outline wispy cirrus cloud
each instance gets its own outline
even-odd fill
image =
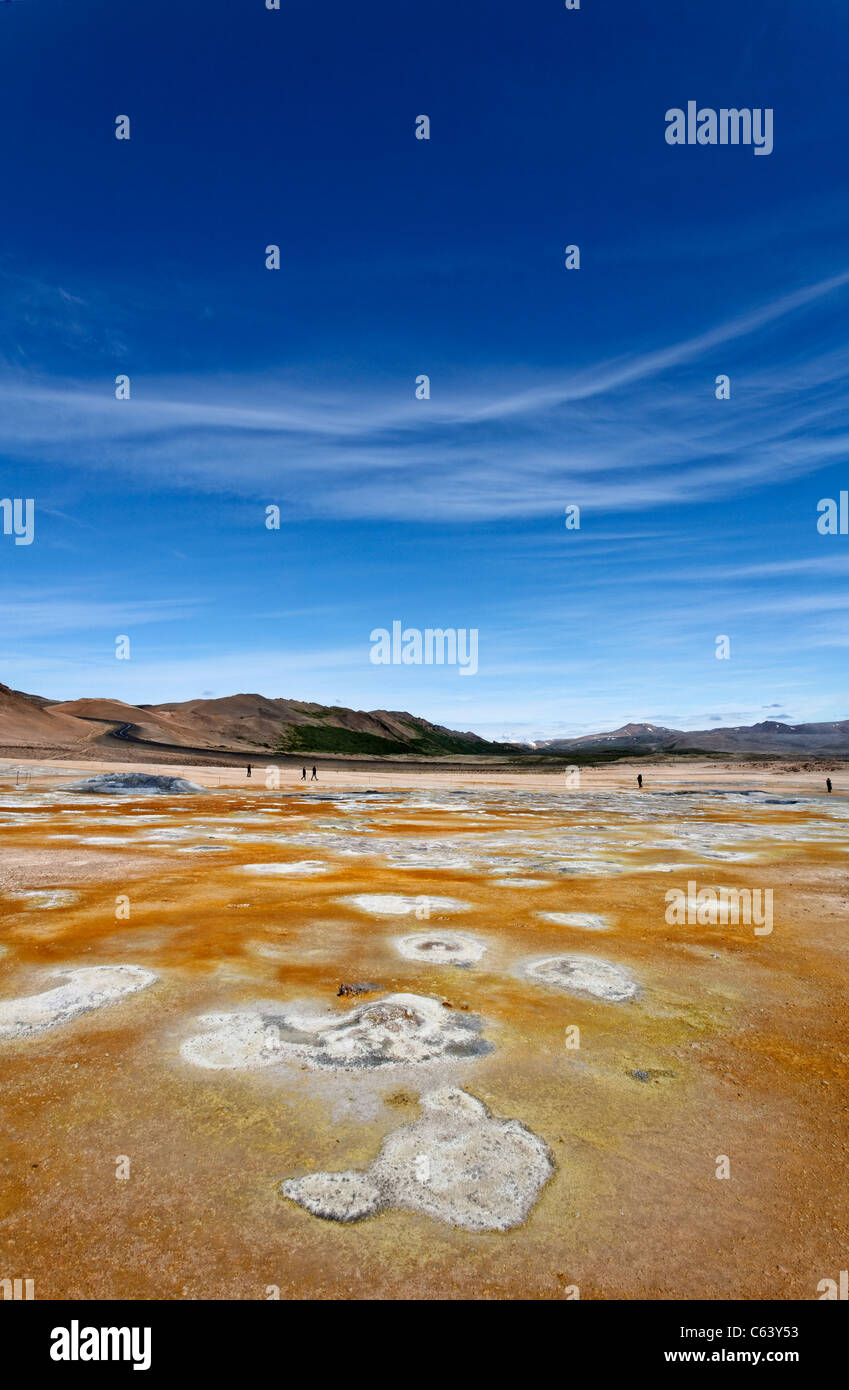
[[[396,386],[319,388],[292,376],[159,378],[132,375],[132,400],[116,402],[112,380],[104,375],[101,386],[17,374],[0,382],[0,426],[9,456],[22,464],[70,462],[91,470],[109,469],[132,488],[135,478],[165,489],[183,487],[263,498],[277,490],[290,514],[455,522],[545,515],[569,502],[620,512],[741,495],[767,482],[801,477],[843,457],[849,444],[846,411],[848,354],[826,341],[832,327],[824,327],[816,350],[799,362],[794,340],[799,315],[829,310],[849,284],[847,271],[775,299],[684,340],[516,388],[516,373],[447,388],[435,377],[431,401],[415,400],[411,382]],[[732,400],[714,399],[714,376],[722,369],[733,376]]]
[[[117,633],[126,631],[127,626],[144,626],[166,622],[181,622],[198,614],[205,606],[205,601],[196,599],[120,600],[106,600],[67,596],[60,591],[44,591],[34,596],[25,591],[7,588],[5,593],[2,626],[3,638],[46,638],[54,635],[88,632],[98,628]]]

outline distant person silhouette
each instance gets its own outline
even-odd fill
[[[830,778],[827,778],[826,781],[827,792],[830,793],[832,792],[832,783]]]
[[[250,779],[252,775],[252,769],[251,764],[247,764],[247,778]]]
[[[642,789],[642,783],[643,781],[642,774],[638,774],[637,781],[639,790]]]
[[[306,769],[304,766],[302,769],[301,780],[306,780]]]
[[[316,767],[314,765],[312,768],[312,774],[310,780],[318,780],[317,777]]]

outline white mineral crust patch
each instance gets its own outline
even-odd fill
[[[422,1096],[422,1118],[390,1135],[368,1169],[317,1173],[281,1183],[281,1193],[317,1216],[342,1222],[355,1221],[389,1207],[410,1210],[470,1231],[508,1230],[524,1223],[555,1167],[546,1144],[517,1120],[495,1118],[480,1101],[459,1088],[447,1087]]]
[[[6,895],[11,899],[25,904],[26,908],[36,910],[52,910],[72,905],[78,901],[79,895],[72,890],[26,890]]]
[[[704,898],[690,895],[686,899],[686,908],[687,920],[703,925],[715,924],[722,925],[737,925],[738,921],[744,921],[736,895],[741,890],[731,887],[714,887],[709,891],[716,896]],[[720,894],[726,895],[721,899]]]
[[[526,962],[521,971],[530,980],[559,988],[569,993],[616,1002],[621,1002],[632,998],[638,993],[638,985],[624,969],[608,961],[586,956],[558,955]]]
[[[0,999],[0,1038],[32,1036],[68,1022],[82,1014],[117,1002],[127,995],[150,985],[157,978],[154,972],[136,965],[115,965],[53,970],[50,977],[66,976],[65,983],[43,993],[12,999]]]
[[[455,912],[468,910],[469,905],[456,899],[426,895],[419,897],[397,894],[362,894],[339,899],[339,901],[360,911],[375,915],[408,915],[416,910],[422,902],[422,897],[426,898],[429,911]]]
[[[437,1058],[475,1056],[490,1050],[490,1044],[480,1037],[482,1022],[478,1016],[445,1009],[439,1001],[414,994],[400,993],[358,1006],[343,1014],[305,1014],[276,1005],[260,1006],[251,1011],[202,1016],[198,1021],[210,1030],[187,1039],[180,1048],[183,1060],[208,1069],[256,1069],[291,1062],[318,1068],[365,1068],[395,1064],[423,1063]]]
[[[289,948],[271,943],[261,941],[248,943],[248,948],[252,953],[261,957],[273,960],[285,960],[290,953]]]
[[[609,929],[609,921],[604,915],[578,912],[570,913],[548,912],[540,912],[536,914],[542,919],[556,924],[585,930],[600,931]]]
[[[134,837],[130,836],[100,835],[102,836],[91,836],[81,837],[80,843],[84,844],[100,846],[119,846],[123,847],[132,844],[139,843]]]
[[[547,879],[515,877],[517,878],[498,878],[494,879],[495,886],[513,888],[539,888],[547,886],[552,881]]]
[[[297,861],[291,862],[247,864],[242,867],[245,872],[263,875],[290,876],[316,876],[327,872],[330,866],[326,862],[320,861]]]
[[[612,861],[581,859],[573,859],[567,863],[557,866],[558,872],[564,875],[574,875],[578,876],[589,875],[610,876],[623,872],[623,864]]]
[[[396,939],[395,944],[402,957],[420,962],[469,966],[479,961],[487,949],[486,944],[472,935],[460,932],[437,931],[416,933]]]

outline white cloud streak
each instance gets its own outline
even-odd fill
[[[286,515],[461,522],[558,514],[567,502],[620,513],[668,503],[686,504],[743,495],[768,481],[786,481],[815,471],[844,456],[849,444],[846,421],[845,354],[823,343],[804,363],[794,363],[798,316],[829,306],[849,283],[847,271],[796,291],[680,342],[515,391],[515,377],[488,378],[473,389],[443,388],[435,376],[432,401],[416,401],[409,381],[404,401],[384,387],[316,391],[285,378],[162,380],[133,377],[133,398],[117,402],[108,377],[97,392],[89,384],[49,381],[21,375],[0,382],[0,426],[8,455],[20,466],[70,464],[98,471],[107,469],[127,487],[185,488],[279,501]],[[732,401],[714,400],[713,377],[720,368],[733,374]],[[739,361],[733,350],[746,344]]]

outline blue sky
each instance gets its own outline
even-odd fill
[[[22,547],[0,532],[0,680],[56,699],[109,694],[137,704],[250,691],[369,708],[403,709],[496,737],[590,732],[634,719],[692,728],[784,717],[793,722],[847,717],[849,537],[817,533],[817,501],[849,487],[845,326],[849,295],[844,3],[729,0],[698,7],[675,0],[584,0],[576,13],[555,0],[295,5],[269,13],[262,0],[16,1],[0,6],[0,107],[3,210],[0,232],[0,497],[35,498],[35,543]],[[407,626],[479,629],[479,674],[463,680],[456,668],[372,665],[369,634],[398,618]],[[703,106],[773,108],[775,149],[667,145],[664,113],[693,99]],[[580,244],[581,270],[565,270],[563,248]],[[131,377],[132,400],[115,401],[115,376]],[[714,399],[717,374],[731,376],[731,400]],[[265,269],[265,246],[281,246],[281,270]],[[131,660],[115,660],[115,637],[131,636]],[[430,115],[431,140],[413,138],[417,115]],[[131,140],[114,139],[116,115],[130,116]],[[431,400],[414,398],[418,374],[431,376]],[[716,636],[731,637],[731,660],[716,660]],[[581,530],[564,527],[568,505],[581,506]],[[269,504],[281,507],[280,531],[264,527]]]

